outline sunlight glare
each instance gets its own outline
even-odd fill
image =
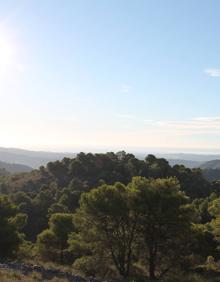
[[[0,73],[4,73],[9,67],[13,65],[14,57],[15,53],[15,49],[13,47],[12,43],[6,38],[0,35]]]

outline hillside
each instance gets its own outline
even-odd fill
[[[210,181],[215,181],[220,179],[220,160],[218,159],[203,163],[200,167],[203,170],[203,174],[206,179]]]
[[[5,168],[6,172],[13,173],[29,172],[33,169],[30,167],[22,164],[12,163],[8,163],[0,161],[0,170],[4,170]]]
[[[164,158],[168,160],[178,160],[197,162],[202,163],[217,159],[220,159],[220,155],[218,154],[208,154],[190,153],[168,153],[150,152],[153,154],[158,158]],[[138,157],[140,159],[144,159],[148,152],[149,155],[149,150],[146,150],[142,152],[134,152],[137,158]]]
[[[56,160],[61,160],[66,157],[69,158],[74,158],[76,155],[76,153],[64,152],[65,153],[59,152],[34,151],[14,148],[6,148],[0,147],[0,160],[7,163],[20,164],[33,168],[38,168],[45,165],[49,162],[58,161]],[[159,158],[164,158],[168,160],[171,166],[178,164],[179,165],[183,165],[190,168],[199,167],[203,169],[210,168],[217,168],[215,162],[220,161],[220,155],[216,154],[201,154],[173,153],[155,153],[155,156]],[[134,153],[138,159],[143,160],[149,152],[148,150],[142,152]],[[23,169],[20,171],[28,171]]]
[[[34,265],[21,265],[27,275],[39,270],[45,274],[51,273],[50,269],[41,268],[36,265],[47,262],[62,266],[71,266],[75,272],[87,277],[94,276],[112,281],[117,281],[114,277],[126,276],[125,272],[120,273],[111,253],[111,243],[113,242],[114,251],[120,260],[122,247],[122,252],[131,250],[125,243],[132,239],[133,252],[140,254],[138,259],[141,263],[141,267],[138,273],[140,277],[149,270],[148,260],[142,262],[143,257],[140,253],[140,245],[147,257],[147,246],[143,245],[144,239],[149,233],[149,228],[153,222],[153,230],[158,230],[158,239],[163,240],[163,244],[158,244],[160,248],[159,256],[163,256],[168,261],[172,255],[173,264],[182,247],[187,245],[185,241],[186,236],[179,236],[179,234],[192,232],[191,227],[195,217],[191,205],[197,211],[202,224],[210,221],[210,216],[205,209],[210,204],[206,201],[213,201],[220,193],[220,183],[211,183],[204,178],[200,169],[190,169],[181,165],[171,166],[166,159],[148,155],[142,160],[138,159],[133,155],[122,151],[117,153],[95,154],[80,153],[74,158],[65,158],[61,161],[50,162],[46,165],[26,173],[6,175],[0,178],[0,208],[3,220],[0,227],[1,241],[6,246],[1,253],[3,266],[7,271],[0,275],[0,280],[6,281],[9,268],[6,258],[14,258],[15,253],[24,263],[33,262]],[[61,272],[53,270],[55,277],[59,279],[66,276],[64,268]],[[213,244],[209,244],[208,255],[216,253],[211,249]],[[12,265],[12,270],[21,269],[20,265]],[[135,261],[129,258],[129,263],[135,265]],[[166,281],[180,281],[174,278]],[[143,213],[147,220],[143,222]],[[194,255],[195,251],[188,250]],[[21,242],[19,238],[26,238]],[[69,281],[83,281],[74,279]],[[164,221],[167,226],[164,230]],[[167,241],[167,233],[170,237]],[[166,249],[162,248],[166,243]],[[21,277],[22,281],[27,278]]]
[[[209,183],[202,179],[200,170],[194,169],[190,169],[185,167],[179,166],[172,167],[167,160],[158,158],[152,155],[148,155],[144,160],[139,160],[132,154],[127,154],[123,151],[115,154],[111,152],[104,154],[79,153],[75,158],[65,158],[61,161],[49,162],[45,167],[29,172],[11,176],[7,178],[6,183],[9,192],[21,191],[38,193],[44,186],[58,187],[61,189],[67,187],[81,192],[86,191],[98,186],[101,183],[113,184],[116,182],[121,182],[126,184],[130,182],[133,176],[141,176],[153,178],[176,177],[182,182],[182,188],[189,196],[194,197],[198,195],[201,197],[207,196],[210,192]],[[199,185],[195,185],[194,181],[198,181]]]
[[[217,162],[212,160],[219,160],[219,164],[220,162],[220,155],[218,154],[200,154],[180,153],[155,153],[155,156],[159,158],[164,158],[168,160],[171,166],[178,165],[183,165],[190,168],[197,168],[199,167],[203,169],[210,168],[215,168],[213,167],[212,166],[212,162]],[[137,153],[136,156],[140,159],[144,159],[146,153]],[[210,162],[210,166],[209,168],[209,164]],[[219,166],[220,168],[220,163]]]
[[[218,154],[199,154],[193,153],[195,154],[189,153],[169,153],[171,154],[166,153],[164,154],[154,154],[158,157],[162,157],[168,159],[179,159],[183,160],[194,161],[202,163],[217,159],[220,159],[220,155]]]
[[[171,166],[178,165],[184,165],[185,167],[192,168],[200,167],[201,163],[202,162],[189,160],[179,159],[168,159],[168,161]]]
[[[34,266],[24,264],[22,268],[27,273],[37,269],[47,274],[48,270],[40,268],[37,264],[42,261],[64,266],[72,266],[75,271],[79,271],[88,277],[93,274],[101,278],[109,270],[109,281],[117,281],[118,271],[112,258],[108,240],[114,240],[114,248],[118,255],[118,249],[122,246],[126,246],[127,238],[133,239],[133,246],[138,246],[143,243],[145,232],[142,211],[146,212],[147,224],[155,221],[157,227],[161,222],[170,222],[161,236],[162,240],[170,233],[171,239],[165,242],[168,248],[159,250],[164,256],[170,258],[171,254],[176,261],[177,253],[179,256],[179,239],[184,240],[182,244],[185,248],[187,236],[179,237],[182,232],[182,227],[186,228],[187,234],[194,219],[189,202],[190,201],[199,212],[200,204],[204,205],[212,192],[216,192],[216,198],[220,191],[220,184],[214,185],[203,178],[200,169],[190,169],[181,165],[171,166],[166,159],[148,155],[142,160],[137,159],[133,154],[127,154],[123,151],[117,153],[95,154],[80,153],[74,158],[65,158],[61,161],[50,162],[44,167],[26,173],[6,175],[0,178],[0,207],[2,211],[4,222],[0,239],[8,248],[3,255],[3,259],[14,255],[14,249],[20,244],[21,248],[17,252],[17,256],[21,257],[23,261],[34,261]],[[188,224],[179,224],[173,236],[173,221],[178,223],[180,218]],[[208,214],[199,214],[204,224],[209,218]],[[25,240],[22,246],[18,238],[18,230]],[[178,244],[173,249],[173,239],[177,238]],[[56,271],[56,277],[61,278],[61,274],[67,275]],[[11,241],[6,240],[10,230]],[[107,261],[103,260],[103,255],[107,254]],[[8,264],[2,264],[8,270]],[[109,225],[106,233],[105,224]],[[149,218],[148,210],[152,211]],[[178,281],[175,278],[169,281]],[[139,230],[144,230],[142,235]],[[133,250],[138,253],[138,248]],[[135,231],[136,237],[132,236]],[[113,275],[110,270],[114,269]],[[142,267],[147,267],[144,263]],[[89,272],[86,267],[90,267]],[[116,232],[112,232],[113,228]],[[167,254],[167,250],[171,253]]]
[[[72,158],[77,154],[69,153],[60,153],[50,152],[36,151],[32,151],[20,149],[10,148],[6,148],[0,147],[0,160],[3,162],[20,164],[33,168],[37,168],[40,166],[45,165],[49,162],[63,159],[64,157],[68,157]]]
[[[204,163],[201,165],[200,166],[201,169],[220,169],[220,159],[215,159],[217,160],[212,160]]]

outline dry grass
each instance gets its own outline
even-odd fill
[[[49,280],[42,279],[42,278],[41,274],[34,272],[30,275],[25,275],[18,271],[8,270],[0,270],[0,282],[45,282],[49,281],[52,282],[67,282],[67,280],[66,279],[56,278]]]

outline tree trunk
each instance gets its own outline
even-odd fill
[[[64,250],[63,245],[61,245],[60,250],[60,264],[63,264],[64,257],[63,250],[63,248]]]
[[[155,260],[154,256],[153,247],[150,247],[149,252],[149,276],[150,280],[154,281],[155,279],[156,281],[155,270]]]

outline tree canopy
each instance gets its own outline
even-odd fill
[[[139,160],[133,155],[122,151],[117,153],[111,152],[104,154],[79,153],[74,159],[65,158],[61,161],[51,162],[46,166],[28,173],[5,175],[0,176],[0,255],[2,261],[16,258],[20,260],[33,259],[37,261],[46,261],[61,265],[73,266],[74,270],[89,276],[112,280],[145,281],[146,279],[166,281],[173,281],[176,272],[183,272],[189,275],[190,271],[196,271],[202,267],[202,271],[211,270],[216,273],[220,272],[220,181],[211,182],[205,179],[203,172],[199,169],[190,169],[180,165],[170,166],[167,160],[150,155],[143,160]]]

